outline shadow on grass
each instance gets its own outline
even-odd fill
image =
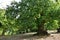
[[[0,40],[24,40],[25,39],[27,40],[30,39],[28,40],[32,39],[30,40],[34,39],[38,39],[50,37],[46,35],[44,36],[41,35],[37,36],[38,35],[32,36],[37,33],[34,32],[34,33],[30,33],[22,34],[15,35],[7,36],[2,36],[1,35]],[[51,32],[48,34],[60,34],[57,32]]]
[[[24,39],[29,40],[32,39],[30,40],[37,39],[49,37],[45,35],[46,36],[36,36],[38,35],[34,36],[32,36],[36,33],[31,33],[29,34],[21,34],[17,35],[5,36],[3,37],[2,35],[0,38],[2,40],[24,40]]]

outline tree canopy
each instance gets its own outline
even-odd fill
[[[58,27],[60,23],[59,24],[60,20],[59,22],[60,18],[59,20],[60,16],[60,1],[58,0],[22,0],[19,2],[15,2],[15,1],[10,4],[12,5],[6,7],[8,8],[6,9],[3,14],[1,11],[0,9],[0,11],[1,14],[0,15],[1,15],[3,16],[0,16],[1,18],[1,22],[4,22],[1,24],[5,24],[3,25],[7,27],[3,27],[5,31],[6,30],[7,30],[11,31],[8,33],[12,32],[16,31],[14,32],[24,31],[28,31],[26,30],[30,31],[34,30],[32,31],[36,30],[38,34],[45,32],[47,28],[50,29],[50,28],[54,29],[59,28]],[[3,18],[2,19],[2,17],[3,17]],[[4,19],[4,20],[3,21],[3,19]],[[54,27],[55,27],[56,28],[54,28]],[[4,32],[3,31],[3,33],[4,33]]]

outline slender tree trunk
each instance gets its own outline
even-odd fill
[[[2,35],[4,35],[5,31],[3,29]]]
[[[5,35],[6,29],[3,29],[2,35]]]

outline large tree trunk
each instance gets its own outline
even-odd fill
[[[40,22],[39,23],[40,20],[38,18],[37,20],[37,26],[38,28],[37,35],[48,35],[48,33],[46,29],[44,28],[45,20],[43,20]]]
[[[40,35],[48,35],[48,33],[46,29],[44,28],[45,20],[41,20],[43,21],[39,24],[38,25],[38,29],[37,34]]]

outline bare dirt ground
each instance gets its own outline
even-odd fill
[[[52,34],[49,36],[34,36],[32,35],[36,33],[37,32],[23,34],[16,35],[8,36],[0,36],[0,40],[60,40],[60,33],[56,33],[56,31],[48,31],[48,33]]]

